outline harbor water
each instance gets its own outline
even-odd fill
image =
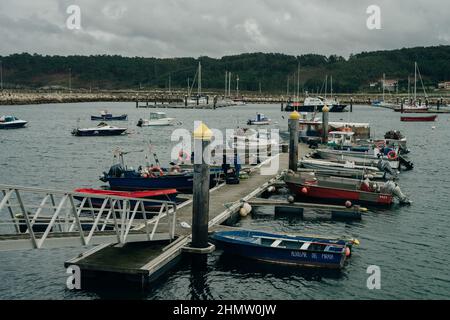
[[[361,241],[342,272],[309,270],[260,263],[229,256],[218,250],[208,256],[205,266],[199,267],[187,258],[183,260],[146,290],[92,288],[88,290],[72,291],[66,288],[67,273],[62,263],[86,250],[84,247],[0,252],[0,299],[89,299],[108,298],[153,299],[421,299],[450,299],[450,257],[447,253],[450,240],[450,147],[450,115],[442,114],[435,123],[412,123],[400,122],[400,114],[390,110],[367,106],[353,106],[354,113],[330,113],[330,121],[370,122],[373,137],[382,137],[387,130],[398,129],[408,138],[409,157],[415,164],[414,170],[402,173],[399,182],[403,192],[414,201],[410,206],[394,206],[389,209],[372,209],[365,213],[361,221],[345,222],[313,219],[304,221],[293,215],[273,215],[273,208],[255,208],[252,215],[240,220],[238,226],[250,228],[293,233],[305,233],[355,237]],[[172,146],[171,135],[173,128],[185,128],[192,131],[194,120],[202,120],[211,128],[230,129],[246,125],[247,119],[255,117],[256,112],[262,112],[274,121],[270,128],[286,131],[288,113],[280,111],[280,105],[249,105],[210,110],[160,109],[181,122],[178,127],[156,127],[138,128],[136,124],[139,118],[148,118],[152,109],[136,109],[134,103],[81,103],[16,106],[0,106],[0,114],[11,114],[30,122],[27,129],[0,131],[0,183],[63,190],[85,187],[100,187],[103,183],[97,178],[112,165],[113,151],[118,147],[125,151],[146,151],[129,153],[125,159],[129,166],[137,167],[146,162],[154,163],[153,158],[145,159],[149,142],[163,164],[169,163]],[[130,120],[113,124],[128,127],[130,134],[116,137],[73,137],[70,133],[75,126],[90,127],[98,124],[89,120],[91,114],[98,114],[104,107],[114,114],[128,113]],[[367,286],[367,267],[377,265],[381,271],[381,289],[369,290]]]

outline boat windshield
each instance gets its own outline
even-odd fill
[[[150,119],[153,120],[157,120],[166,118],[166,114],[162,113],[150,113]]]

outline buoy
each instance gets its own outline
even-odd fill
[[[433,130],[437,127],[434,126],[432,126],[432,130]]]
[[[345,253],[346,257],[349,257],[351,255],[351,251],[349,247],[346,247],[345,249]]]
[[[287,200],[288,200],[289,203],[294,203],[294,199],[295,200],[293,196],[288,196]]]
[[[305,187],[304,186],[301,190],[301,191],[303,194],[307,194],[308,193],[308,189]]]
[[[350,208],[352,205],[351,201],[346,200],[348,201],[345,202],[345,206],[348,208]]]

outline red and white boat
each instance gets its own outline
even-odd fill
[[[418,117],[410,116],[402,116],[400,120],[404,122],[433,122],[436,120],[437,116],[438,115],[432,115],[430,116],[416,116]]]
[[[401,203],[409,203],[408,199],[401,191],[397,184],[391,181],[385,183],[379,182],[374,182],[367,179],[363,180],[354,179],[331,176],[316,175],[312,172],[288,172],[283,179],[289,188],[296,196],[301,198],[341,204],[349,201],[353,204],[367,204],[385,206],[391,205],[394,201],[394,197],[398,197]]]

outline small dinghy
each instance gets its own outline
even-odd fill
[[[108,124],[101,122],[97,127],[91,128],[77,128],[72,131],[72,135],[77,136],[113,136],[120,135],[126,132],[127,128],[122,128],[108,125]]]
[[[18,119],[17,117],[13,116],[4,116],[0,117],[0,129],[15,129],[24,127],[27,123],[27,121]]]
[[[178,193],[176,189],[154,190],[129,192],[125,191],[102,190],[100,189],[91,189],[89,188],[85,189],[76,189],[75,192],[92,196],[98,195],[98,198],[94,197],[90,198],[93,207],[98,208],[102,207],[104,200],[106,196],[115,196],[128,198],[135,199],[149,199],[154,200],[176,202],[177,195]],[[158,211],[161,207],[161,203],[153,201],[145,201],[144,204],[145,210],[152,211]],[[84,197],[80,195],[74,195],[74,198],[79,201],[83,201]],[[137,200],[130,200],[130,205],[133,209]],[[115,209],[120,209],[118,203]],[[109,203],[104,207],[109,208]],[[88,204],[86,206],[88,209]]]
[[[247,123],[247,125],[268,125],[271,123],[271,119],[267,118],[264,114],[260,113],[257,113],[256,115],[256,119],[249,119]]]
[[[438,115],[432,115],[430,116],[416,116],[418,117],[410,116],[402,116],[401,119],[402,122],[433,122],[436,120],[437,116]]]
[[[114,116],[106,110],[102,110],[99,116],[91,116],[91,120],[100,121],[123,121],[127,120],[127,114],[123,114],[118,116]]]
[[[226,252],[248,258],[273,263],[307,267],[339,269],[343,268],[346,259],[350,257],[353,244],[358,245],[359,241],[355,239],[346,240],[304,236],[289,235],[248,230],[238,230],[234,231],[221,231],[213,233],[211,237],[218,247],[222,248]]]

